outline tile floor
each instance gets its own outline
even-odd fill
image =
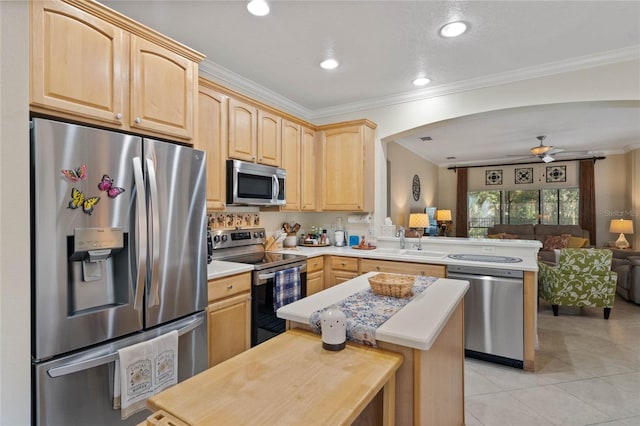
[[[560,316],[553,317],[550,305],[541,299],[538,314],[538,329],[539,349],[536,353],[536,372],[529,372],[471,359],[465,359],[465,416],[467,425],[518,425],[608,425],[623,426],[640,425],[640,306],[617,297],[608,321],[603,319],[602,309],[590,308],[560,308]]]

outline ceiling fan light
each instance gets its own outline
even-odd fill
[[[324,69],[329,70],[337,68],[339,66],[339,62],[337,60],[333,59],[326,59],[320,63],[320,67]]]
[[[432,81],[429,78],[425,77],[418,77],[412,81],[412,84],[416,86],[423,86],[428,84]]]
[[[534,155],[541,155],[546,153],[552,149],[552,147],[550,146],[545,146],[541,145],[541,146],[534,147],[530,149],[531,153]]]
[[[264,16],[270,13],[270,9],[268,3],[264,0],[251,0],[247,5],[247,10],[252,14],[256,16]]]
[[[442,37],[449,38],[457,37],[461,35],[466,32],[467,28],[467,24],[462,21],[455,21],[444,25],[439,32]]]

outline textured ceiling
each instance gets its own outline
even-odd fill
[[[255,17],[246,12],[246,1],[123,1],[101,2],[207,55],[201,69],[225,85],[311,120],[340,111],[350,111],[433,95],[440,90],[453,91],[517,80],[526,75],[539,75],[568,66],[575,67],[640,58],[640,1],[271,1],[271,14],[265,17]],[[603,151],[599,142],[612,135],[598,133],[601,128],[610,127],[604,120],[610,118],[619,130],[613,150],[640,142],[640,118],[637,104],[584,106],[545,111],[531,109],[534,119],[525,117],[528,109],[490,116],[493,127],[488,128],[487,121],[471,117],[439,123],[401,140],[402,144],[442,166],[451,163],[435,154],[424,151],[412,140],[426,135],[455,142],[455,148],[446,155],[484,162],[487,154],[509,152],[515,155],[536,144],[535,135],[548,133],[548,143],[566,149]],[[438,30],[444,23],[460,18],[470,24],[470,30],[458,39],[445,39],[438,35]],[[325,71],[317,66],[327,53],[332,53],[342,64],[337,70]],[[410,81],[421,73],[433,80],[424,90],[413,87]],[[597,125],[578,113],[585,110],[601,114]],[[538,119],[546,122],[547,126],[533,126]],[[565,112],[567,120],[552,120]],[[583,128],[582,133],[570,128]]]

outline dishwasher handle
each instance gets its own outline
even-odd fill
[[[454,279],[458,279],[472,281],[488,281],[497,282],[520,283],[524,282],[522,278],[506,277],[487,275],[468,274],[462,273],[450,273],[446,278]]]

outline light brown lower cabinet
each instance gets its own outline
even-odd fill
[[[208,325],[208,364],[210,368],[250,348],[251,342],[250,326],[251,322],[251,298],[250,294],[251,278],[250,273],[243,273],[214,280],[209,280],[208,285],[209,304],[207,309]]]
[[[307,259],[307,296],[318,292],[324,289],[324,284],[324,261],[322,256],[319,256]]]
[[[442,278],[446,277],[446,265],[438,265],[418,263],[376,260],[372,259],[360,259],[360,268],[359,270],[361,274],[374,271],[380,272],[397,273],[413,275],[421,275]]]
[[[359,275],[358,271],[359,259],[354,257],[336,256],[329,256],[327,260],[327,281],[325,284],[325,288],[331,287],[357,277]]]

